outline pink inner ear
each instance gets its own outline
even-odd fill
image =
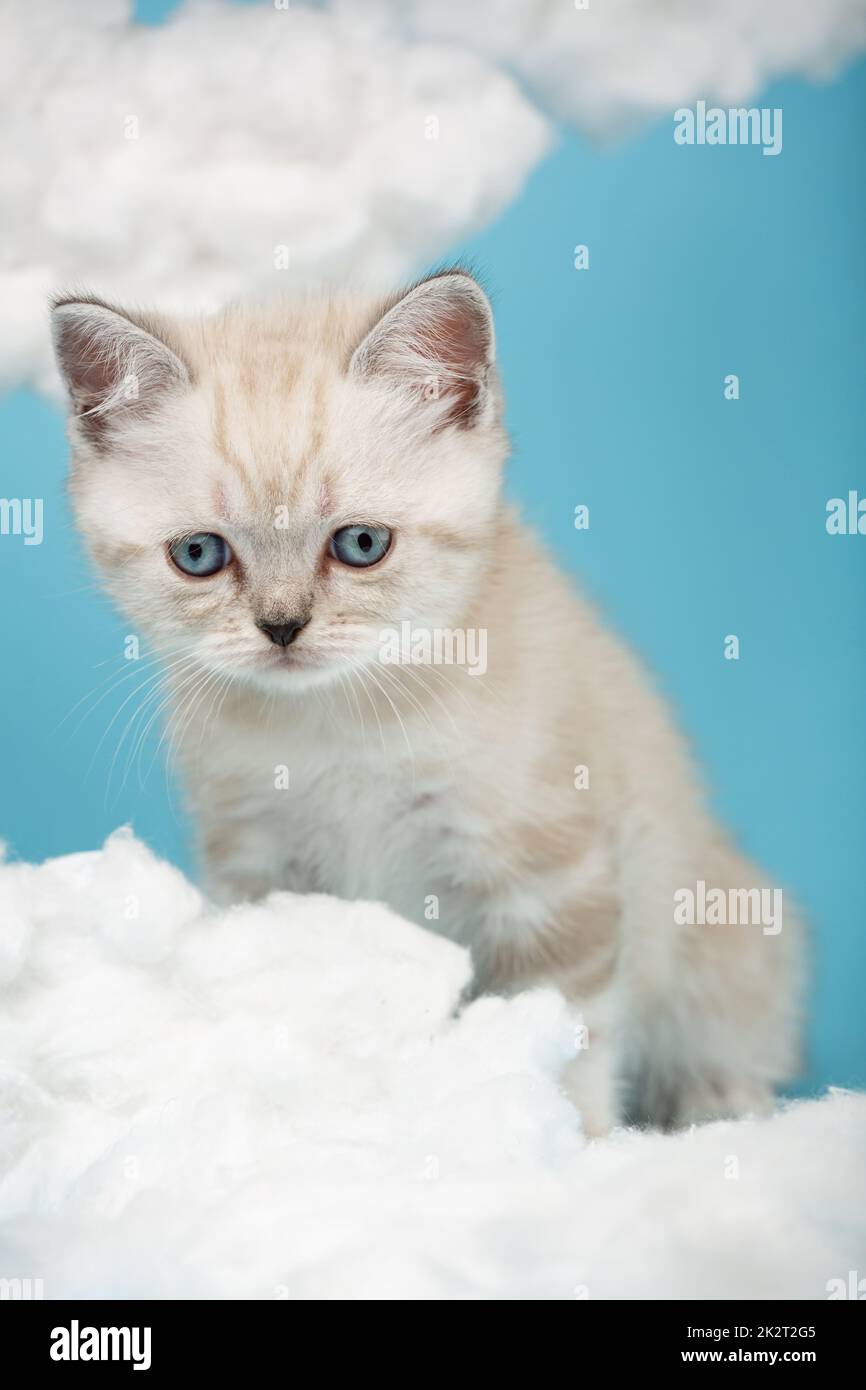
[[[486,328],[471,305],[452,302],[444,305],[436,312],[424,335],[433,349],[431,356],[447,369],[440,381],[435,375],[425,385],[423,393],[426,398],[448,399],[453,404],[441,424],[470,424],[478,407],[488,349]]]
[[[118,365],[116,351],[111,351],[111,345],[100,339],[94,330],[94,324],[86,319],[77,319],[70,316],[61,321],[56,337],[58,359],[65,376],[78,411],[88,410],[108,396],[116,384]]]
[[[486,365],[488,346],[486,327],[481,321],[477,312],[468,304],[451,303],[443,306],[436,315],[436,336],[438,340],[438,352],[444,362],[454,367],[455,371],[474,375]]]
[[[450,407],[437,424],[437,429],[452,423],[465,427],[471,424],[479,404],[486,356],[484,336],[475,316],[460,306],[452,305],[442,309],[428,327],[429,337],[434,340],[432,358],[442,363],[444,371],[440,377],[434,372],[425,382],[422,393],[425,398],[450,401]]]
[[[81,429],[99,443],[111,424],[144,413],[157,405],[164,391],[189,381],[186,367],[168,346],[142,325],[138,324],[110,306],[97,301],[73,301],[55,306],[54,335],[58,362],[67,382]]]
[[[435,411],[431,410],[430,428],[435,431],[453,423],[464,428],[472,425],[482,400],[489,366],[493,359],[493,331],[490,310],[483,293],[471,278],[459,272],[450,272],[419,284],[388,310],[354,352],[351,370],[363,376],[388,377],[423,401],[439,403]]]

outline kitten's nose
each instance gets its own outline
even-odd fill
[[[300,620],[292,619],[286,622],[274,623],[261,621],[256,624],[275,644],[281,647],[286,647],[294,641],[299,631],[305,627],[308,620]]]

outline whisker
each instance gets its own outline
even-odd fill
[[[113,779],[115,767],[122,748],[138,718],[142,716],[151,700],[159,701],[144,730],[145,735],[162,709],[171,697],[161,698],[166,687],[170,685],[167,673],[161,672],[157,680],[157,684],[151,688],[147,695],[139,704],[125,726],[116,747],[108,775],[106,793],[107,797]],[[125,786],[131,762],[128,756],[119,793]],[[195,662],[195,658],[190,658],[177,674],[184,675]],[[133,752],[138,743],[137,735],[133,745]]]
[[[145,687],[152,685],[155,680],[159,684],[165,677],[164,671],[159,670],[148,677],[130,692],[116,711],[103,733],[96,746],[87,775],[89,776],[96,758],[104,742],[123,710],[136,695]]]
[[[85,713],[73,731],[75,735],[84,721],[112,691],[127,680],[135,678],[150,669],[163,659],[158,655],[148,657],[143,663],[138,659],[130,669],[129,663],[121,675],[116,671],[109,672],[101,682],[77,701],[63,717],[52,732],[52,737],[56,736],[65,723],[83,703],[102,690],[108,680],[113,682]]]
[[[404,722],[396,706],[385,688],[380,684],[372,667],[367,667],[367,673],[384,696],[391,708],[400,727],[409,755],[412,766],[412,778],[414,786],[416,771],[414,753]]]
[[[379,732],[383,758],[387,758],[387,752],[386,748],[383,728],[375,702],[371,695],[364,679],[364,670],[358,667],[356,671],[360,682],[361,688],[373,710]]]

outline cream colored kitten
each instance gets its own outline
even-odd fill
[[[185,320],[121,312],[92,298],[61,300],[53,308],[57,354],[71,393],[72,491],[78,521],[112,596],[164,656],[174,691],[173,729],[212,893],[228,901],[284,889],[386,901],[400,913],[472,947],[478,990],[509,990],[552,982],[583,1007],[589,1038],[565,1079],[591,1133],[603,1133],[626,1114],[672,1123],[763,1108],[796,1063],[800,934],[793,911],[757,917],[762,875],[737,854],[703,809],[681,739],[637,663],[572,590],[502,500],[500,479],[507,452],[489,303],[470,275],[449,271],[382,305],[332,297]],[[486,667],[385,662],[384,642],[403,623],[416,633],[484,634]]]

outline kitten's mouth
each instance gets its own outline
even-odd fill
[[[312,685],[329,684],[339,676],[340,660],[331,653],[292,648],[270,653],[259,653],[246,666],[249,677],[262,687],[269,689],[275,693],[282,691],[290,694],[292,690],[303,691]]]
[[[341,669],[366,664],[357,660],[357,652],[353,649],[325,647],[318,649],[302,643],[293,643],[283,649],[275,645],[269,650],[256,650],[242,655],[241,664],[248,675],[265,683],[285,684],[309,678],[318,680],[337,679]]]
[[[316,655],[304,650],[297,650],[291,647],[268,653],[265,657],[264,662],[266,669],[280,670],[295,669],[304,669],[312,666],[318,667],[324,664]]]
[[[333,664],[332,659],[327,655],[292,646],[287,648],[266,653],[256,662],[255,669],[265,672],[307,672],[324,670]]]

